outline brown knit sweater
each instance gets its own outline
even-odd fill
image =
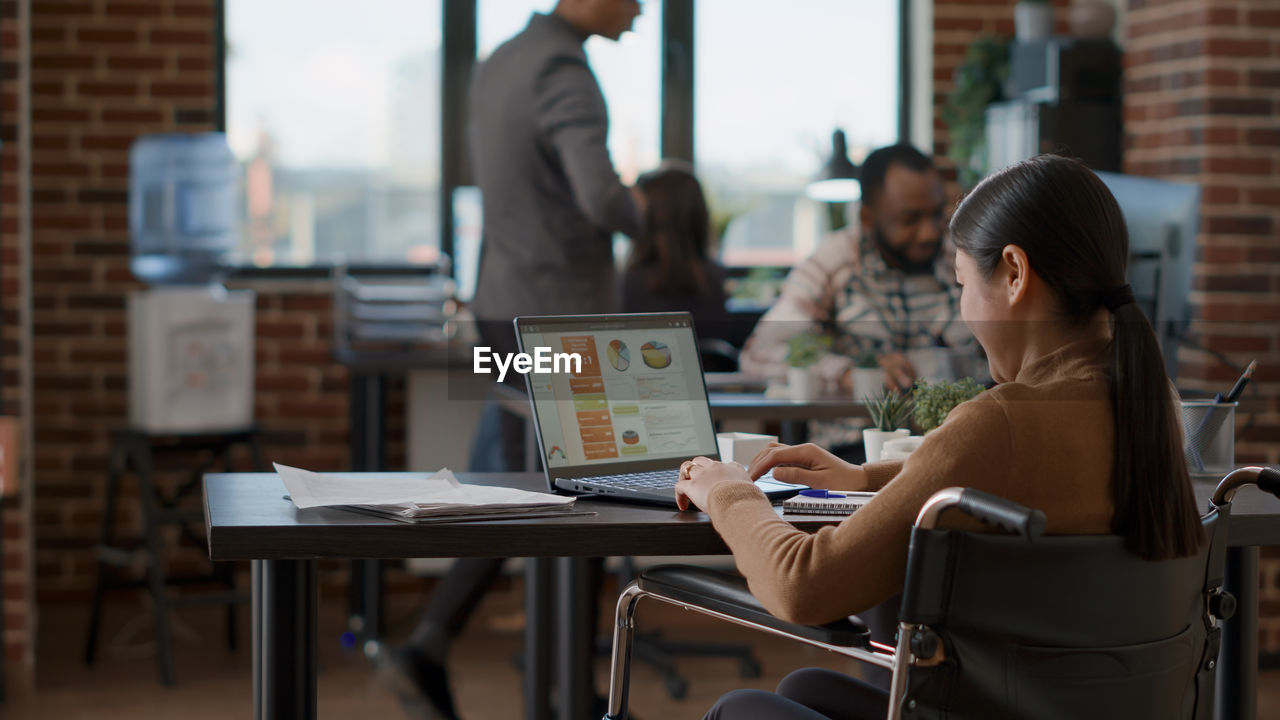
[[[872,501],[838,525],[807,534],[781,519],[754,484],[729,482],[713,489],[705,509],[731,550],[754,595],[776,616],[799,623],[825,623],[868,609],[901,590],[911,526],[926,499],[939,489],[956,486],[978,488],[1045,512],[1050,534],[1108,534],[1113,510],[1110,494],[1114,424],[1105,377],[1106,342],[1082,339],[1023,366],[1014,381],[1003,383],[954,409],[942,426],[929,433],[919,448],[905,461],[889,461],[864,465],[872,487],[881,489]],[[952,527],[968,527],[966,519],[945,518]]]

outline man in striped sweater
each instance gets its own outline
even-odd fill
[[[764,315],[744,347],[740,360],[743,372],[767,379],[785,378],[788,340],[801,332],[821,332],[834,336],[833,348],[815,367],[823,383],[844,393],[851,392],[854,357],[873,352],[885,374],[885,386],[906,390],[920,377],[946,377],[969,369],[946,367],[950,359],[976,345],[959,315],[959,292],[949,254],[944,252],[945,194],[940,174],[929,158],[910,145],[900,144],[878,149],[868,155],[860,170],[861,201],[856,222],[828,237],[811,256],[791,270],[776,304]],[[861,462],[860,428],[866,421],[811,422],[809,439],[855,462]]]

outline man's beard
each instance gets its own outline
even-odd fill
[[[936,243],[934,251],[926,261],[913,261],[908,257],[903,249],[895,248],[891,246],[883,232],[876,226],[872,225],[870,232],[872,240],[875,246],[889,265],[898,269],[908,275],[933,275],[936,263],[941,251],[941,241]]]

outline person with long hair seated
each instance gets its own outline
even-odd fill
[[[643,174],[636,180],[635,187],[644,199],[642,229],[633,243],[621,284],[622,290],[621,307],[624,312],[690,311],[699,339],[726,337],[727,325],[725,270],[712,256],[712,224],[702,187],[688,164],[668,159],[654,170]]]
[[[1117,201],[1097,176],[1079,161],[1044,155],[1002,170],[980,183],[960,204],[951,222],[963,317],[986,352],[995,386],[956,408],[907,459],[853,466],[812,445],[770,447],[754,458],[749,469],[700,457],[683,463],[676,495],[682,507],[694,504],[709,515],[756,597],[775,615],[797,623],[826,623],[872,607],[902,589],[910,529],[920,507],[935,492],[949,486],[975,487],[1045,512],[1048,534],[1121,534],[1129,551],[1152,561],[1195,554],[1204,540],[1182,451],[1182,437],[1172,390],[1154,334],[1125,281],[1129,237]],[[839,719],[884,718],[888,693],[831,670],[807,669],[789,674],[774,693],[743,689],[724,695],[708,713],[707,718]],[[840,524],[809,535],[782,520],[750,480],[771,469],[779,480],[832,489],[879,490],[875,498]],[[980,530],[978,523],[959,517],[953,527]]]

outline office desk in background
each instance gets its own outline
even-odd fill
[[[851,394],[823,395],[812,400],[800,401],[784,397],[771,397],[762,392],[724,391],[716,390],[714,374],[708,374],[708,398],[713,418],[716,422],[734,420],[777,421],[781,424],[780,441],[791,445],[805,440],[805,425],[811,420],[829,420],[857,417],[869,417],[866,405],[853,399]],[[531,408],[528,397],[524,391],[508,385],[497,385],[493,394],[505,410],[526,420],[531,419]],[[531,439],[533,428],[529,424],[526,434]],[[527,468],[537,467],[526,463]]]
[[[596,510],[597,515],[428,525],[405,524],[332,509],[298,510],[283,497],[284,487],[276,474],[208,474],[205,483],[205,506],[210,558],[253,561],[253,693],[256,719],[316,717],[316,613],[315,560],[322,558],[375,558],[519,556],[533,558],[526,568],[525,715],[527,720],[549,719],[550,667],[555,666],[568,707],[561,718],[576,720],[591,717],[590,679],[593,629],[584,626],[586,604],[594,601],[580,571],[588,556],[725,554],[727,549],[704,514],[580,499],[580,508]],[[1233,522],[1229,533],[1227,587],[1240,601],[1239,613],[1225,626],[1219,669],[1218,716],[1221,720],[1251,720],[1256,716],[1257,546],[1280,546],[1280,501],[1247,487],[1235,497]],[[541,473],[460,474],[462,482],[539,489],[546,487]],[[1200,507],[1205,507],[1216,483],[1202,480],[1194,484]],[[808,531],[840,519],[819,517],[791,520]],[[550,653],[551,627],[557,623],[557,654]]]

